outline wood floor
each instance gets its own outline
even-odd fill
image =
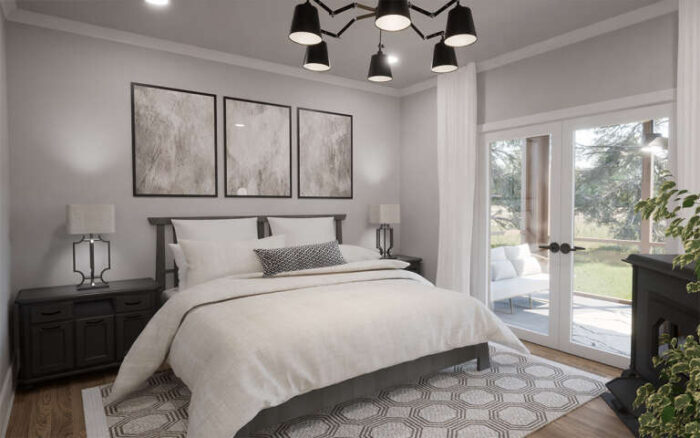
[[[35,437],[85,437],[85,431],[81,393],[82,389],[111,382],[115,376],[115,372],[106,372],[75,378],[41,386],[27,391],[18,391],[15,398],[6,438]],[[602,399],[597,398],[529,436],[535,438],[549,438],[560,437],[564,438],[633,437],[630,433],[608,407]],[[619,369],[536,345],[526,344],[533,354],[603,376],[612,377],[620,375]]]

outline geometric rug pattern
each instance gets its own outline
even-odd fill
[[[491,369],[477,372],[474,360],[377,393],[370,397],[356,399],[253,433],[252,438],[439,438],[522,437],[527,435],[605,392],[605,378],[535,356],[527,356],[499,346],[491,346]],[[101,435],[115,437],[186,437],[187,409],[190,393],[184,384],[169,370],[154,375],[144,389],[124,400],[104,407],[108,430]],[[109,394],[110,384],[99,389],[103,399]],[[89,412],[86,407],[86,417],[101,412]]]

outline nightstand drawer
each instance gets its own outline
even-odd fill
[[[148,309],[152,308],[152,293],[146,293],[142,294],[133,294],[115,297],[115,308],[116,312],[129,312]]]
[[[31,307],[31,323],[40,323],[70,319],[73,315],[73,304],[70,302],[61,302],[49,304],[39,305]]]

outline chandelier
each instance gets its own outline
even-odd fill
[[[306,46],[306,51],[303,66],[307,70],[319,72],[331,70],[327,45],[322,37],[326,36],[339,39],[345,31],[357,21],[374,17],[375,26],[379,29],[379,41],[377,53],[371,56],[368,80],[375,82],[387,82],[393,79],[388,55],[384,53],[384,46],[382,42],[382,31],[395,32],[411,27],[420,38],[426,41],[437,37],[441,39],[434,45],[431,71],[437,73],[446,73],[459,69],[455,48],[468,46],[476,42],[477,36],[470,8],[460,5],[459,0],[451,0],[432,13],[404,0],[379,0],[376,8],[354,2],[334,10],[329,7],[321,0],[312,0],[332,17],[352,9],[359,9],[366,12],[353,18],[335,34],[321,28],[318,10],[309,0],[295,7],[289,38],[295,43]],[[435,18],[454,5],[448,14],[445,30],[426,35],[413,23],[410,14],[411,10],[431,18]]]

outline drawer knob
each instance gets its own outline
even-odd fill
[[[141,300],[137,301],[126,302],[124,303],[125,305],[130,306],[141,304]]]
[[[51,316],[56,315],[62,312],[60,311],[62,310],[55,310],[57,311],[49,312],[41,312],[41,315],[44,316]]]

